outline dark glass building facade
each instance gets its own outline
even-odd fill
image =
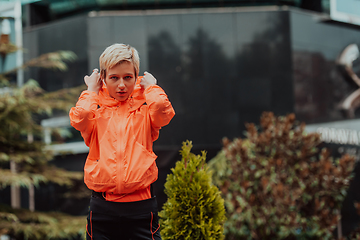
[[[160,146],[180,145],[182,141],[189,139],[198,144],[215,145],[219,144],[223,135],[231,138],[241,136],[245,122],[257,122],[262,111],[272,111],[279,115],[295,112],[299,119],[308,123],[325,122],[348,119],[337,105],[357,88],[343,76],[336,62],[339,55],[350,43],[359,44],[359,27],[336,25],[322,21],[320,15],[279,7],[266,7],[251,9],[233,8],[166,10],[117,12],[91,12],[85,15],[69,18],[24,31],[24,43],[27,59],[52,51],[63,50],[73,50],[79,58],[71,64],[68,72],[56,72],[40,69],[34,69],[29,72],[27,78],[37,79],[43,88],[49,91],[83,84],[83,76],[98,66],[98,59],[102,51],[108,46],[116,42],[128,43],[138,49],[141,60],[140,71],[151,71],[158,79],[159,83],[168,94],[177,113],[171,124],[163,129],[160,138],[156,144]],[[359,114],[355,111],[356,119]]]

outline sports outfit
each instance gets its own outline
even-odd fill
[[[158,138],[160,128],[168,124],[175,114],[171,104],[162,88],[157,85],[150,85],[145,89],[141,88],[138,80],[134,90],[126,101],[118,101],[110,96],[105,85],[100,89],[99,94],[87,90],[82,92],[76,105],[70,111],[70,120],[73,127],[80,131],[85,142],[89,149],[89,153],[84,168],[84,181],[88,188],[94,191],[90,203],[90,209],[88,219],[88,239],[160,239],[157,217],[156,198],[151,194],[150,185],[158,178],[158,170],[155,161],[157,157],[152,150],[153,142]],[[119,232],[122,224],[127,233],[122,236]],[[147,230],[150,234],[140,231],[147,223]],[[110,233],[105,233],[105,229],[114,229]],[[142,234],[141,236],[131,235],[132,232]]]

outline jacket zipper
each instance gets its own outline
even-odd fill
[[[117,190],[121,193],[122,186],[124,182],[125,176],[125,169],[126,161],[125,163],[124,158],[125,150],[124,152],[125,147],[124,136],[125,133],[124,120],[126,121],[125,117],[126,111],[126,103],[121,102],[119,106],[118,105],[119,123],[114,123],[119,125],[118,146],[117,150],[118,152],[118,156],[117,162],[118,170],[117,177],[118,175],[117,184]]]

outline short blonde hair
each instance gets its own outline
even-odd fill
[[[106,48],[99,58],[100,70],[100,72],[101,78],[105,79],[106,75],[106,70],[111,68],[123,62],[129,62],[133,64],[135,72],[135,74],[136,78],[139,74],[139,68],[140,62],[139,55],[136,49],[133,47],[129,45],[116,43]]]

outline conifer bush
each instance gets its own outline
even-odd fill
[[[0,191],[10,186],[29,188],[33,187],[40,188],[46,184],[50,183],[65,187],[71,190],[72,185],[83,180],[83,173],[68,171],[54,166],[50,162],[54,157],[54,152],[50,151],[42,139],[43,130],[39,121],[46,116],[51,116],[53,112],[64,111],[65,115],[74,104],[84,86],[52,92],[45,92],[35,80],[28,79],[23,86],[19,87],[12,83],[11,76],[19,69],[16,68],[0,74]],[[41,240],[46,239],[70,239],[85,235],[86,216],[74,216],[58,212],[41,212],[24,209],[13,208],[0,203],[0,236],[5,235],[11,239]],[[38,67],[50,69],[67,70],[66,61],[73,61],[77,56],[71,51],[59,51],[57,52],[44,54],[27,62],[19,68],[26,69],[32,67]],[[0,44],[0,52],[6,54],[16,51],[16,46]],[[16,163],[16,171],[10,170],[10,162]]]
[[[212,184],[211,174],[206,163],[206,154],[203,150],[201,155],[196,155],[191,153],[192,145],[192,141],[187,141],[183,143],[181,153],[182,159],[176,163],[175,168],[171,169],[173,173],[168,175],[165,185],[165,192],[168,197],[167,202],[163,205],[163,210],[159,213],[162,239],[167,240],[175,240],[179,239],[184,240],[218,240],[224,238],[223,231],[223,225],[225,221],[225,217],[224,200],[220,197],[220,192],[216,186]]]
[[[338,239],[333,234],[340,218],[340,208],[350,182],[354,165],[354,158],[346,155],[334,160],[327,149],[320,149],[319,145],[321,142],[319,134],[305,132],[305,125],[296,121],[294,113],[286,116],[276,117],[270,111],[262,114],[260,122],[261,131],[253,124],[246,124],[246,139],[237,138],[232,141],[225,139],[223,150],[213,159],[209,163],[210,168],[216,170],[213,180],[220,188],[225,201],[228,219],[225,225],[225,231],[226,239],[248,240],[253,239],[285,239],[289,240],[314,239]]]

